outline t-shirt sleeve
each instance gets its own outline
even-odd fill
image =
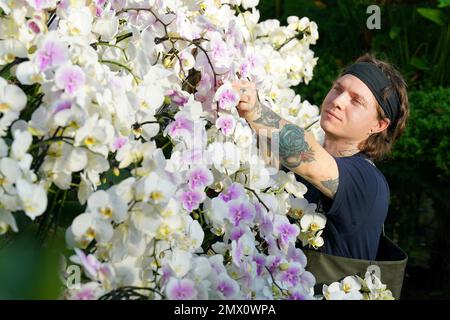
[[[374,167],[367,161],[359,157],[347,157],[345,158],[335,158],[337,164],[339,175],[339,182],[337,191],[329,209],[327,211],[327,215],[339,217],[339,220],[344,220],[350,222],[349,226],[356,227],[361,223],[370,215],[376,199],[380,196],[380,192],[387,191],[385,187],[380,185],[382,182]]]

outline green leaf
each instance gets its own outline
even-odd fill
[[[417,8],[418,13],[427,19],[432,21],[437,24],[443,26],[446,24],[446,17],[442,10],[438,9],[430,8]]]
[[[401,28],[397,26],[393,26],[389,32],[389,36],[391,40],[393,40],[397,38],[401,31]]]
[[[448,6],[450,6],[450,0],[439,0],[438,3],[439,1],[438,7],[441,8]]]
[[[410,64],[416,68],[417,69],[425,71],[430,69],[429,64],[422,58],[417,58],[415,57],[410,60]]]
[[[59,298],[63,286],[59,276],[59,259],[63,246],[63,242],[59,241],[60,244],[53,243],[49,243],[43,246],[38,243],[34,235],[36,231],[32,228],[28,228],[14,235],[7,245],[2,247],[0,251],[0,299],[14,299],[37,300],[48,299],[53,300]]]

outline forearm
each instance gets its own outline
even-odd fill
[[[305,130],[283,119],[269,108],[257,102],[256,86],[252,83],[249,84],[241,82],[233,83],[233,87],[241,93],[240,101],[237,107],[240,116],[245,118],[256,133],[258,137],[259,152],[262,152],[262,156],[268,165],[273,165],[276,169],[281,164],[295,173],[303,177],[317,188],[328,197],[333,198],[337,190],[339,173],[336,161],[315,139],[313,135]]]
[[[277,169],[279,163],[301,175],[308,174],[302,170],[294,170],[303,163],[314,161],[314,152],[310,145],[317,143],[312,134],[282,118],[269,108],[258,103],[253,114],[248,122],[258,135],[259,141],[259,147],[264,150],[263,155],[269,152],[271,161],[275,160]]]

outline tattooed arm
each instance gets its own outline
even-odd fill
[[[260,148],[263,152],[263,157],[267,163],[273,165],[278,168],[280,164],[301,176],[311,183],[327,196],[333,199],[338,187],[338,169],[335,159],[317,142],[312,134],[297,126],[283,119],[269,108],[256,101],[253,108],[249,108],[243,112],[238,108],[241,114],[248,122],[257,134]]]

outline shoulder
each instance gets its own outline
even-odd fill
[[[349,157],[335,158],[338,167],[339,175],[339,185],[336,196],[338,200],[350,199],[353,201],[358,200],[362,202],[368,202],[372,203],[375,198],[378,201],[389,202],[389,187],[386,179],[382,172],[372,163],[368,161],[365,157],[355,155]]]
[[[363,156],[353,155],[354,156],[338,158],[340,157],[335,158],[339,171],[343,171],[342,173],[346,175],[350,175],[352,178],[365,180],[369,180],[375,182],[379,182],[387,185],[387,180],[383,174],[376,166],[371,160]]]

